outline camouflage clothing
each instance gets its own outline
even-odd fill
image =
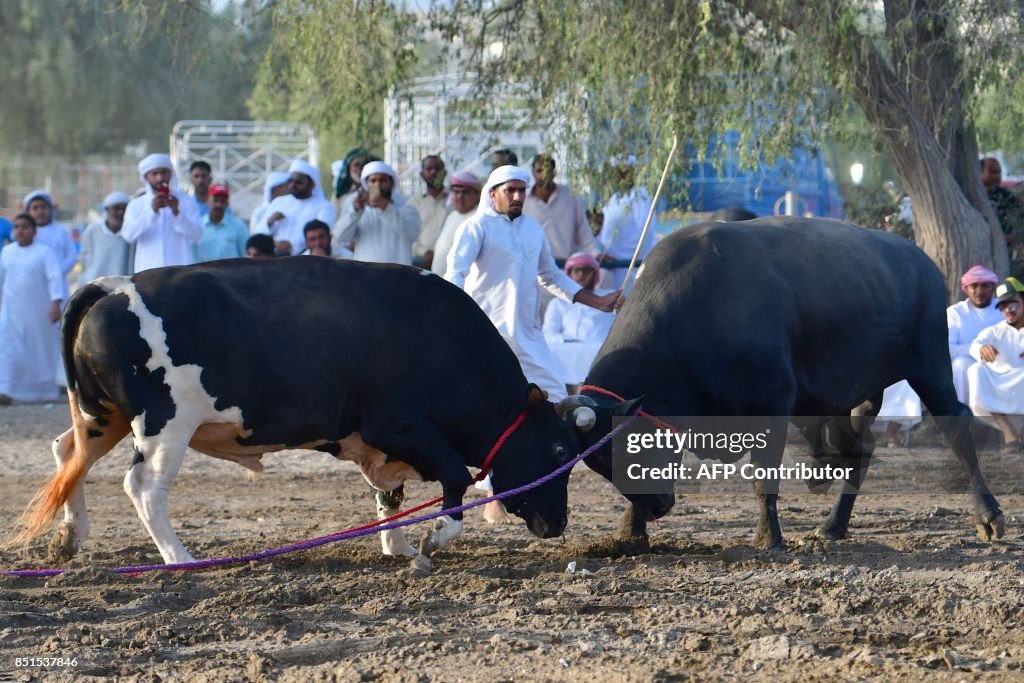
[[[997,186],[991,189],[986,189],[989,200],[996,214],[1003,232],[1007,237],[1009,256],[1011,263],[1011,275],[1020,278],[1024,275],[1024,210],[1019,199],[1007,189]]]

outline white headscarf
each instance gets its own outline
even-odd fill
[[[289,173],[299,173],[308,176],[313,180],[314,184],[311,196],[326,201],[325,195],[322,188],[321,183],[319,170],[314,166],[306,161],[301,159],[296,159],[291,164],[289,168]]]
[[[344,167],[344,160],[336,160],[331,163],[332,182],[332,186],[336,186],[339,177]]]
[[[373,161],[364,165],[360,176],[361,184],[364,190],[369,190],[368,180],[369,176],[376,174],[384,174],[392,177],[392,193],[391,200],[397,205],[401,205],[405,203],[405,198],[399,189],[399,177],[395,170],[389,165],[381,161]]]
[[[158,169],[169,169],[171,172],[171,177],[169,185],[172,193],[177,194],[180,192],[176,170],[168,154],[156,153],[149,155],[140,161],[138,165],[139,175],[140,179],[143,183],[146,195],[152,196],[154,193],[150,183],[146,180],[145,175],[149,172]]]
[[[496,187],[505,183],[515,180],[521,181],[528,186],[530,182],[530,174],[518,166],[506,165],[495,169],[490,175],[482,190],[481,195],[480,202],[477,209],[477,214],[482,214],[489,210],[494,210],[493,202],[490,197],[490,191]]]
[[[264,189],[264,203],[269,204],[272,200],[271,194],[272,190],[290,181],[290,173],[283,171],[270,172],[265,182]]]
[[[118,191],[114,191],[107,195],[102,202],[102,208],[106,209],[119,204],[127,204],[131,201],[131,197],[126,193]]]
[[[30,203],[36,199],[43,199],[51,207],[51,212],[54,207],[54,203],[51,195],[44,189],[37,189],[28,193],[23,200],[23,210],[27,211]]]

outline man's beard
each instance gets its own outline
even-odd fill
[[[510,220],[514,220],[522,215],[522,208],[521,207],[517,208],[510,208],[507,212],[507,216]]]

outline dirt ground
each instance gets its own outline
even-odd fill
[[[1022,459],[984,452],[984,470],[1000,499],[1009,527],[1005,540],[985,545],[975,538],[956,463],[938,447],[883,450],[875,466],[874,491],[858,500],[849,540],[826,544],[811,535],[833,498],[785,488],[779,509],[788,548],[778,554],[751,548],[757,507],[748,486],[697,489],[680,485],[677,507],[652,534],[652,551],[619,557],[607,551],[625,503],[607,482],[580,465],[570,481],[570,525],[564,539],[539,541],[520,524],[490,528],[471,510],[463,538],[434,556],[430,575],[417,576],[406,561],[382,557],[375,535],[280,557],[267,562],[192,573],[155,572],[132,578],[110,573],[103,568],[161,561],[120,485],[131,455],[124,443],[93,468],[86,487],[92,534],[69,573],[51,579],[0,578],[0,680],[69,681],[91,676],[129,681],[357,681],[628,681],[755,678],[815,680],[852,679],[1020,680],[1024,663],[1024,541],[1020,521],[1024,507]],[[170,494],[172,520],[183,542],[198,558],[238,555],[336,531],[372,519],[373,503],[357,471],[322,454],[292,452],[266,456],[267,473],[253,478],[242,468],[191,452]],[[36,488],[54,468],[48,444],[68,423],[66,405],[0,408],[0,508],[6,535]],[[15,549],[0,550],[0,570],[45,566],[45,538],[25,557]],[[17,666],[16,658],[75,658],[75,666]],[[438,495],[436,483],[408,486],[409,505]]]

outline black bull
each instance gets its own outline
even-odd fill
[[[526,418],[498,451],[491,468],[495,491],[508,491],[549,473],[576,453],[576,439],[538,389],[528,383],[514,354],[472,299],[436,275],[406,266],[367,264],[304,256],[268,261],[241,259],[146,271],[131,277],[103,278],[78,290],[65,308],[62,333],[73,427],[53,443],[59,471],[28,510],[22,540],[42,533],[62,504],[66,518],[55,540],[57,556],[72,556],[88,533],[82,484],[89,467],[130,433],[137,453],[124,484],[166,562],[191,559],[172,531],[166,513],[166,493],[187,446],[258,470],[261,454],[286,448],[312,448],[358,461],[367,479],[381,490],[391,490],[410,477],[441,481],[445,508],[460,506],[471,477],[466,466],[479,467],[504,430],[522,413]],[[560,535],[567,518],[567,474],[505,502],[538,536]]]
[[[793,416],[818,457],[824,455],[825,432],[836,442],[839,457],[855,467],[819,532],[834,539],[846,536],[852,508],[874,446],[869,427],[880,407],[883,388],[906,378],[935,418],[969,476],[977,530],[983,541],[1004,535],[1005,520],[981,473],[970,432],[971,412],[957,400],[952,384],[943,281],[938,269],[922,251],[901,237],[830,220],[783,218],[692,226],[668,236],[649,254],[629,297],[591,367],[586,383],[625,397],[642,397],[643,408],[657,416]],[[629,412],[635,403],[624,403],[596,391],[586,390],[562,403],[563,412],[581,404],[597,409],[596,427],[580,434],[585,447],[610,430],[612,415]],[[631,495],[623,530],[638,536],[646,532],[646,522],[665,513],[675,499],[670,495]],[[762,507],[755,541],[764,546],[782,546],[775,493],[755,485]],[[610,445],[587,459],[586,463],[606,478],[613,477]],[[837,424],[800,417],[845,416]],[[767,464],[782,462],[782,442]]]

